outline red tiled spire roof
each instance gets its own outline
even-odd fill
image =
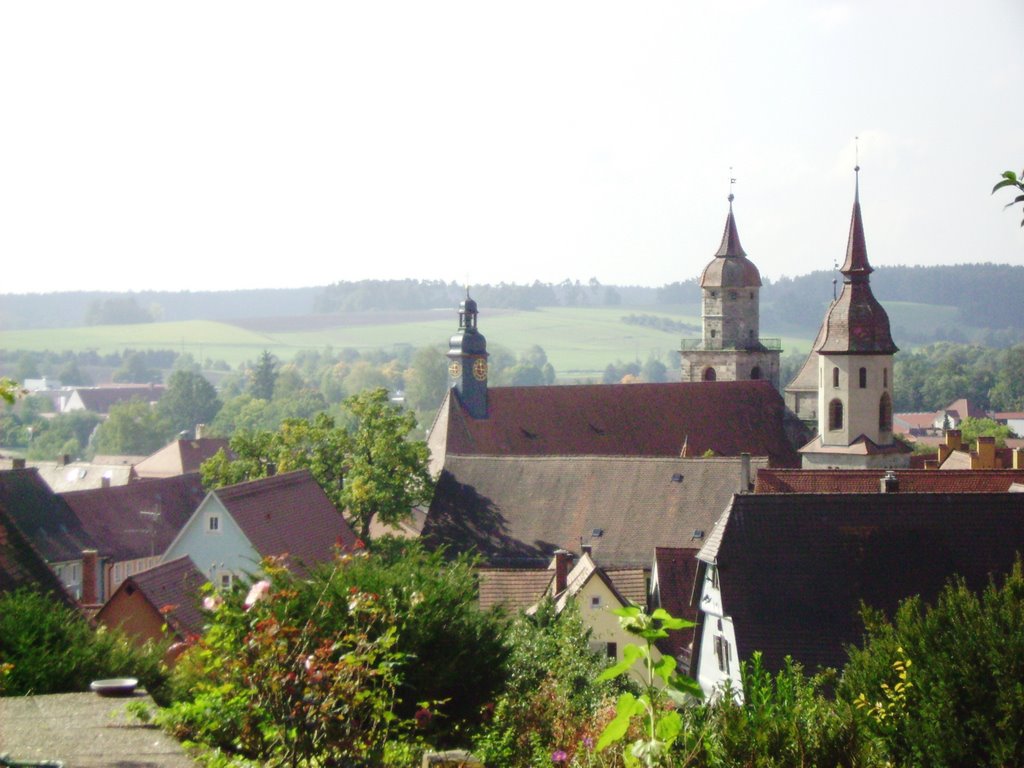
[[[729,209],[720,246],[713,259],[704,269],[700,282],[701,287],[758,287],[762,285],[758,269],[748,258],[741,245],[732,208],[733,195],[729,194]]]
[[[869,276],[873,270],[868,261],[859,198],[859,178],[858,174],[846,259],[841,270],[844,276],[844,286],[839,298],[832,304],[825,321],[825,338],[815,350],[820,353],[833,354],[894,354],[898,349],[892,339],[888,314],[874,296],[870,287]]]

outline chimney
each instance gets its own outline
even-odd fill
[[[593,551],[593,545],[589,543],[581,544],[581,548],[582,554],[592,557]]]
[[[962,433],[960,429],[951,429],[946,431],[946,443],[951,450],[959,450],[962,446]]]
[[[98,570],[98,552],[94,549],[87,549],[82,551],[82,575],[81,598],[80,602],[84,605],[95,605],[99,602],[97,594]]]
[[[111,479],[108,474],[104,474],[101,478],[101,488],[111,488]]]
[[[889,470],[888,469],[880,480],[880,492],[886,494],[897,493],[899,490],[899,482],[897,477],[893,471]]]
[[[749,453],[743,452],[740,455],[740,470],[739,493],[749,493],[751,490],[751,457]]]
[[[1013,469],[1024,469],[1024,448],[1017,448],[1012,451]]]
[[[58,460],[58,466],[66,466],[70,463],[71,459],[70,454],[62,454]]]
[[[560,549],[555,551],[555,589],[554,594],[557,595],[565,591],[567,584],[567,579],[569,567],[570,553],[566,550]]]
[[[991,436],[979,436],[977,439],[977,451],[979,458],[979,468],[984,469],[993,469],[997,467],[995,462],[996,452],[995,438]]]
[[[924,469],[929,470],[938,469],[939,464],[938,460],[934,459],[926,459],[924,462]]]
[[[205,428],[205,424],[200,424],[195,425],[195,439],[197,440],[202,439],[204,434]]]
[[[26,458],[12,458],[12,469],[26,469]]]

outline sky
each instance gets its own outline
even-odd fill
[[[1023,211],[1002,209],[1012,193],[989,193],[1003,171],[1024,169],[1024,4],[1018,0],[911,0],[672,2],[425,0],[298,2],[231,1],[19,2],[0,2],[0,259],[0,292],[198,290],[315,286],[364,279],[441,279],[466,284],[597,279],[604,284],[657,286],[697,276],[718,248],[731,189],[741,242],[765,278],[776,279],[828,268],[844,259],[857,163],[869,258],[873,266],[986,262],[1024,264]]]

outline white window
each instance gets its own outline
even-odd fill
[[[233,574],[229,571],[220,571],[218,574],[218,583],[221,589],[230,589],[233,582]]]
[[[220,533],[221,531],[219,514],[213,513],[208,513],[206,517],[206,525],[205,529],[207,533]]]

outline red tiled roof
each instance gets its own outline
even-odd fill
[[[479,607],[486,611],[500,605],[511,611],[524,610],[538,602],[547,591],[554,577],[554,571],[545,567],[512,569],[492,568],[481,568],[477,571],[479,582]]]
[[[917,469],[817,470],[763,469],[758,471],[755,483],[755,494],[800,493],[807,494],[879,493],[881,478],[888,472],[894,472],[901,493],[1003,493],[1015,482],[1024,482],[1024,470],[967,470],[945,471]]]
[[[5,509],[4,502],[0,500],[0,595],[25,587],[43,591],[52,595],[67,605],[76,605],[32,543],[19,529],[17,525]]]
[[[221,438],[199,438],[190,440],[176,440],[158,451],[135,464],[134,473],[137,477],[146,478],[165,477],[199,471],[202,463],[213,456],[221,449],[228,450],[229,440]]]
[[[262,557],[288,554],[292,562],[309,566],[332,559],[338,546],[345,550],[354,549],[356,541],[355,533],[307,469],[217,489],[214,493]]]
[[[98,544],[100,555],[120,561],[162,554],[188,521],[205,496],[199,474],[193,473],[187,475],[130,483],[126,485],[69,492],[60,495],[83,526]]]
[[[108,413],[111,406],[135,399],[139,399],[145,402],[155,402],[161,398],[165,390],[165,386],[161,384],[126,384],[97,387],[79,387],[75,390],[87,410],[97,413]]]
[[[698,548],[666,547],[655,547],[655,561],[658,579],[658,595],[661,607],[675,617],[695,621],[697,617],[697,609],[692,600],[697,572],[698,562],[696,558]],[[660,649],[676,658],[687,655],[692,651],[694,636],[694,629],[669,631],[669,637],[659,643]]]
[[[497,387],[489,390],[489,418],[472,419],[451,396],[446,425],[434,425],[446,429],[445,454],[471,455],[566,456],[679,456],[685,444],[689,456],[700,456],[709,450],[720,456],[736,456],[743,452],[756,456],[768,456],[774,466],[799,466],[798,457],[786,438],[783,422],[785,411],[782,398],[769,381],[663,383],[521,387]]]
[[[200,608],[201,602],[200,587],[208,581],[187,555],[158,565],[127,578],[118,589],[125,589],[127,585],[132,585],[142,593],[150,604],[158,611],[166,608],[165,617],[170,628],[182,637],[201,634],[205,620]]]

